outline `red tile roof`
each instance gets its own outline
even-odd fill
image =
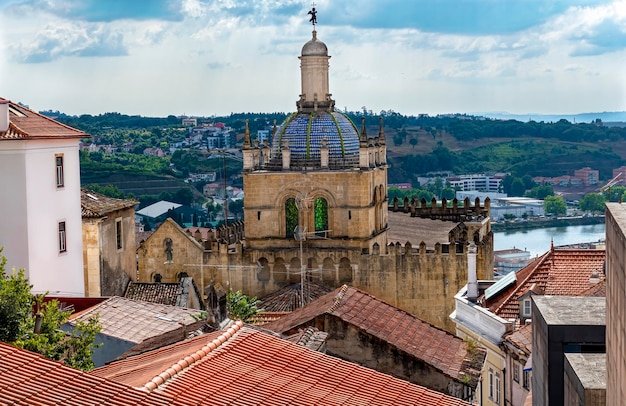
[[[135,386],[142,386],[153,393],[161,393],[188,405],[251,404],[276,405],[294,404],[299,405],[361,405],[368,404],[449,406],[470,404],[463,401],[358,365],[314,351],[266,333],[245,326],[240,321],[226,331],[202,336],[94,370],[91,374]]]
[[[592,286],[587,289],[579,294],[579,296],[594,297],[606,297],[606,279],[604,279]]]
[[[81,131],[60,123],[16,103],[9,102],[9,130],[0,133],[0,140],[26,139],[77,138],[87,138],[89,135]],[[0,102],[8,100],[0,97]]]
[[[599,274],[600,280],[604,280],[603,269],[605,258],[605,251],[585,249],[576,250],[564,249],[554,249],[539,257],[521,270],[517,272],[517,279],[515,283],[486,302],[486,306],[496,315],[505,319],[518,318],[519,314],[519,298],[526,293],[534,286],[534,292],[545,295],[564,296],[574,296],[579,294],[590,287],[590,276],[595,272]]]
[[[277,313],[280,312],[291,312],[302,307],[302,293],[304,293],[305,303],[310,303],[320,297],[332,291],[325,286],[309,281],[305,281],[302,290],[300,283],[289,285],[265,296],[260,299],[260,308],[267,312]]]
[[[281,333],[285,333],[308,323],[317,317],[325,314],[332,315],[385,342],[408,354],[429,364],[446,375],[456,379],[460,378],[465,369],[463,363],[464,358],[469,357],[463,340],[416,317],[404,311],[392,306],[358,289],[344,285],[344,286],[289,314],[274,322],[264,325],[266,329]]]
[[[93,376],[66,366],[58,362],[49,360],[40,355],[0,342],[0,405],[62,405],[66,406],[83,405],[180,405],[183,403],[176,402],[168,396],[157,393],[151,393],[134,388],[130,386]]]
[[[532,324],[524,324],[518,329],[514,332],[506,336],[505,340],[510,342],[518,348],[522,350],[527,354],[531,354],[532,350]]]

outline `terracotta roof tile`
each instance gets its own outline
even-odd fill
[[[601,281],[604,280],[603,270],[605,258],[605,251],[585,249],[576,250],[564,249],[554,249],[539,257],[521,270],[517,272],[517,281],[508,288],[499,293],[486,302],[486,306],[495,314],[505,319],[518,318],[519,312],[519,298],[526,293],[534,286],[538,294],[561,296],[576,296],[590,287],[590,278],[593,273],[597,273]]]
[[[168,396],[157,393],[150,393],[122,384],[87,374],[41,356],[0,342],[0,404],[21,405],[66,405],[70,406],[89,405],[182,405]]]
[[[39,139],[62,138],[87,138],[89,135],[81,131],[60,123],[16,103],[9,102],[9,129],[4,132],[0,132],[0,141],[18,139]],[[0,97],[0,102],[8,100]]]
[[[532,324],[524,324],[518,329],[514,332],[506,336],[505,340],[510,342],[518,348],[522,350],[527,354],[530,354],[532,351]]]
[[[355,288],[345,286],[321,297],[307,306],[263,327],[279,333],[284,333],[304,325],[308,325],[314,318],[325,314],[332,315],[385,342],[412,356],[429,364],[452,378],[458,379],[463,369],[463,361],[467,356],[467,351],[463,340],[412,315],[377,299],[370,295]]]
[[[163,304],[172,306],[176,306],[177,300],[183,289],[180,282],[172,283],[159,283],[133,282],[131,281],[128,285],[124,297],[132,300]]]
[[[87,189],[81,188],[81,213],[83,218],[97,218],[105,216],[109,213],[120,210],[133,207],[140,202],[130,199],[120,199],[109,197]]]
[[[579,296],[594,297],[606,297],[606,279],[604,279],[592,286],[587,289],[579,294]]]
[[[271,312],[275,313],[280,312],[291,312],[302,307],[302,290],[299,283],[284,287],[259,299],[260,301],[260,308],[267,312]],[[304,293],[307,304],[330,291],[328,287],[311,282],[305,282],[304,287]]]
[[[296,404],[304,405],[375,404],[446,406],[470,404],[460,400],[422,387],[297,345],[269,334],[239,324],[227,331],[236,330],[228,339],[200,337],[109,365],[92,371],[93,375],[109,378],[132,385],[137,385],[136,377],[163,376],[163,368],[173,359],[189,359],[190,354],[196,353],[201,345],[210,346],[217,341],[221,344],[210,349],[199,359],[173,376],[152,380],[153,384],[145,386],[153,392],[157,392],[171,397],[186,404],[203,405],[238,404],[256,404],[273,405]]]

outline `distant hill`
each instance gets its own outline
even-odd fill
[[[512,119],[524,122],[531,120],[538,122],[556,122],[562,119],[575,123],[592,122],[599,118],[603,123],[611,123],[620,122],[626,127],[626,111],[619,111],[617,112],[596,112],[588,113],[566,114],[536,114],[532,113],[524,114],[514,114],[506,112],[489,112],[471,113],[474,115],[479,116],[483,116],[496,119]]]

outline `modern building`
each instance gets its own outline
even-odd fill
[[[598,184],[599,178],[599,171],[592,169],[588,167],[585,167],[574,171],[574,177],[575,177],[581,180],[584,186],[589,186]]]
[[[462,191],[498,192],[500,189],[500,185],[502,181],[506,176],[506,174],[496,174],[492,175],[480,174],[470,174],[466,175],[459,175],[446,178],[446,182],[449,182],[452,188]]]
[[[575,390],[576,382],[580,382],[585,373],[578,365],[589,363],[583,359],[590,354],[600,354],[603,359],[606,348],[606,302],[605,298],[584,297],[534,296],[532,301],[533,321],[532,400],[534,405],[543,405],[548,406],[570,404],[565,402],[567,389],[569,399],[580,397],[573,394],[584,392]],[[578,403],[573,404],[596,405],[600,403]],[[567,354],[578,354],[570,356],[566,359]]]
[[[626,300],[626,205],[619,203],[606,203],[606,251],[607,255],[606,266],[607,287],[606,294],[606,334],[607,340],[606,357],[607,379],[606,383],[607,405],[614,406],[626,404],[626,360]]]
[[[14,268],[24,268],[35,293],[50,293],[59,296],[83,296],[85,289],[83,270],[83,259],[79,157],[79,141],[89,136],[83,132],[64,125],[16,103],[0,97],[0,183],[3,189],[0,195],[0,247],[4,247],[3,255],[7,257],[7,270]]]

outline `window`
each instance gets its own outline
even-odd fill
[[[489,399],[493,400],[494,396],[494,374],[492,369],[489,369],[488,376],[488,389],[489,393],[488,395]]]
[[[63,221],[58,223],[58,233],[59,253],[63,253],[67,251],[66,242],[66,225],[65,221]]]
[[[523,316],[526,317],[530,317],[531,315],[531,301],[528,297],[528,299],[524,299],[523,304]]]
[[[520,373],[520,364],[515,361],[513,361],[513,380],[518,383],[520,382],[520,376],[519,371]]]
[[[321,237],[325,237],[328,230],[328,204],[326,199],[320,197],[315,200],[314,208],[315,216],[315,231],[317,236]]]
[[[286,238],[290,238],[294,237],[294,233],[295,229],[298,225],[298,209],[294,198],[288,198],[285,203],[286,228]]]
[[[116,232],[116,246],[119,251],[123,248],[122,227],[122,219],[120,218],[116,220],[115,226]]]
[[[500,403],[500,375],[501,374],[497,373],[495,375],[495,397],[494,402],[499,405]]]
[[[530,390],[530,370],[524,370],[523,373],[523,387],[528,390]]]
[[[64,176],[63,159],[63,155],[56,155],[55,159],[56,163],[56,182],[57,188],[60,188],[64,186]]]

